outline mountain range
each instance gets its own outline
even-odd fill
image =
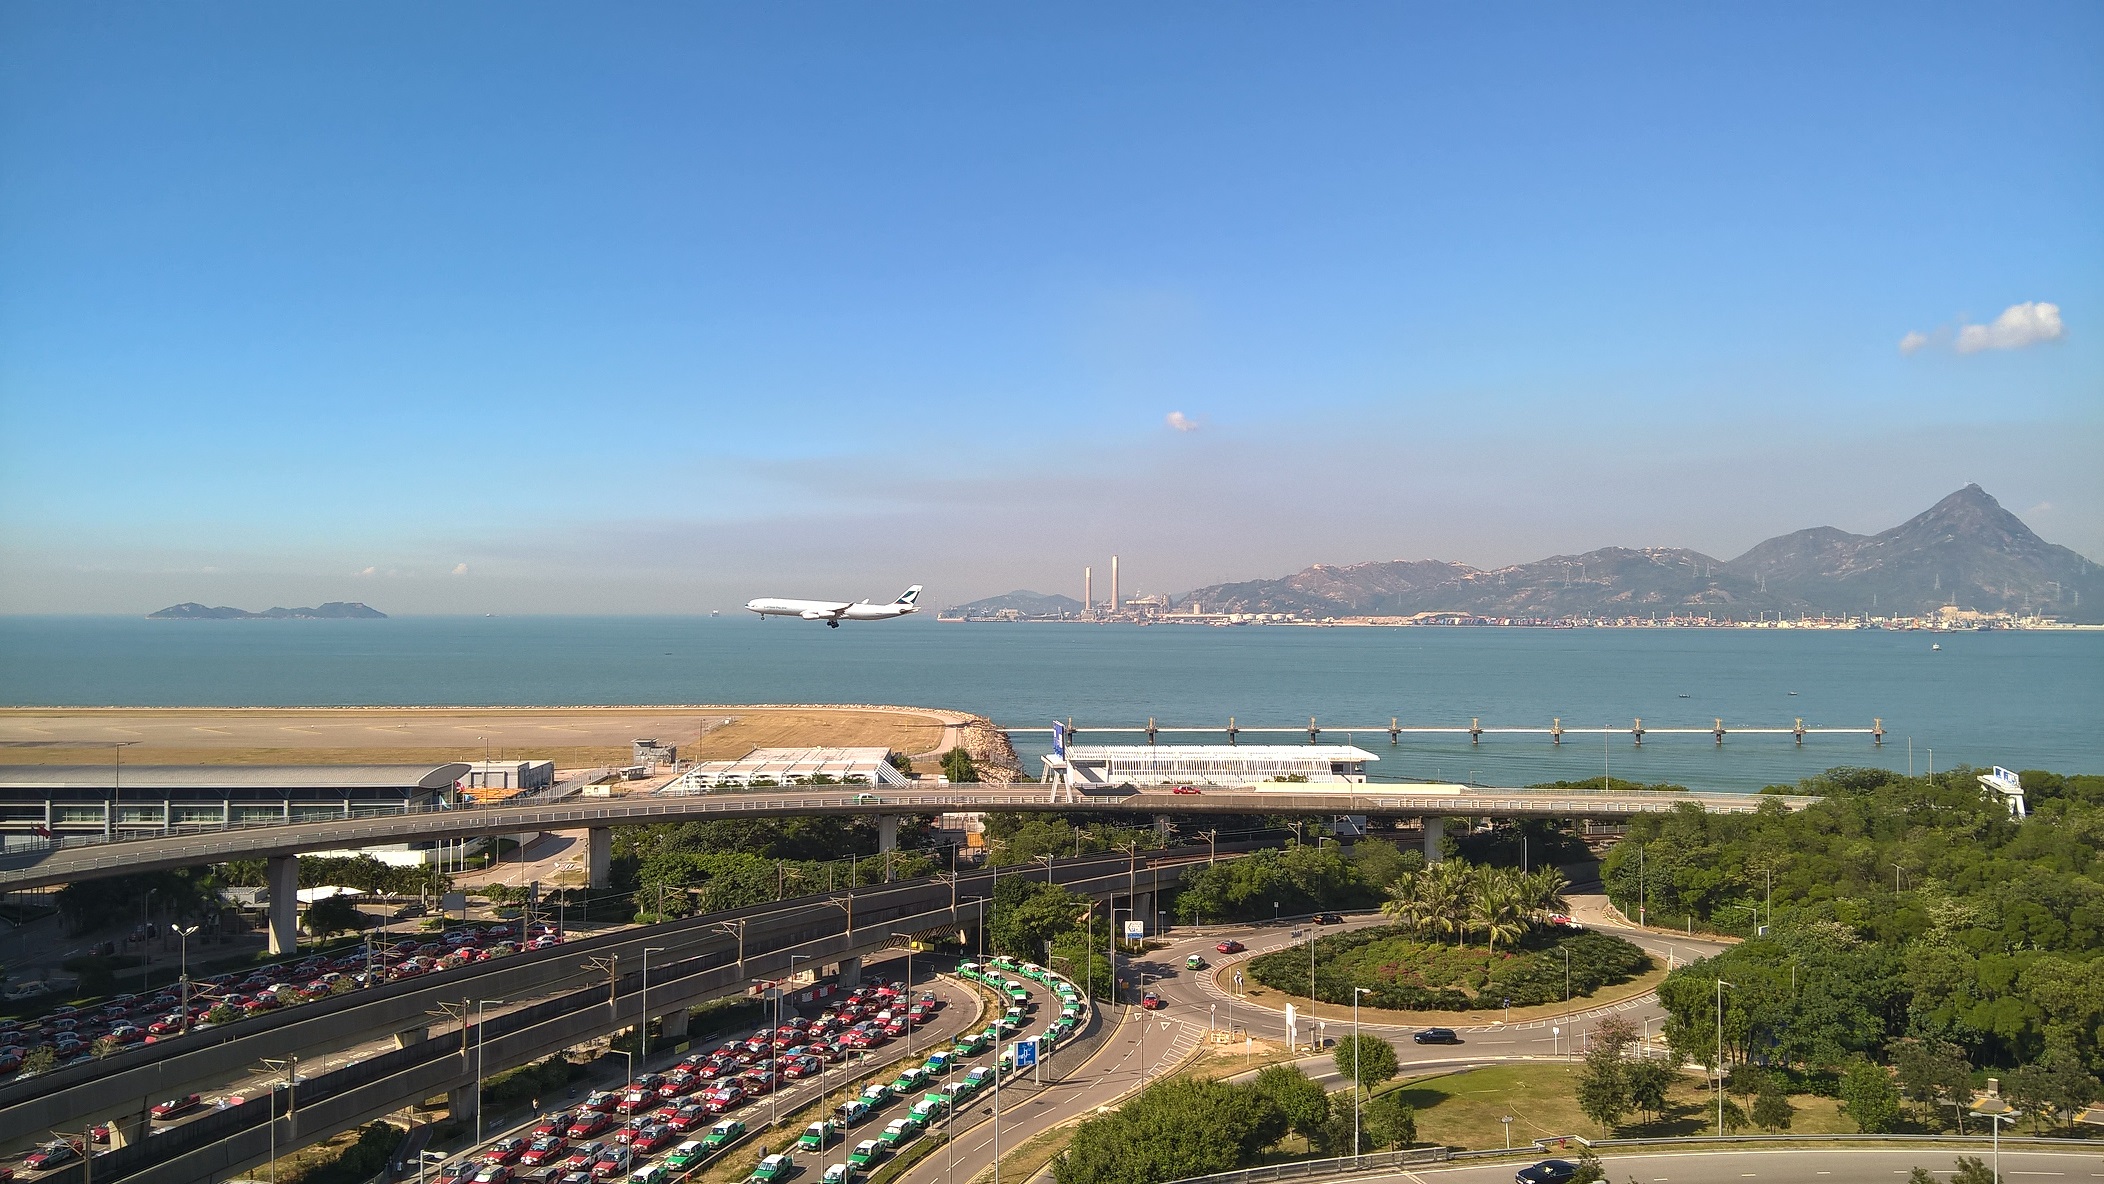
[[[1083,606],[1079,600],[1059,594],[1045,594],[1020,589],[1006,594],[984,598],[951,607],[944,612],[944,616],[957,616],[975,619],[990,618],[1006,613],[1028,618],[1071,618],[1079,616]]]
[[[2070,549],[2046,542],[1978,485],[1968,485],[1897,527],[1867,537],[1823,526],[1772,538],[1727,561],[1685,548],[1607,548],[1488,570],[1450,562],[1423,560],[1313,566],[1290,576],[1208,586],[1172,598],[1178,612],[1195,605],[1206,613],[1278,613],[1312,617],[1387,616],[1445,613],[1512,619],[1609,618],[1684,615],[1748,621],[1766,615],[1922,617],[1943,606],[2048,616],[2071,622],[2104,622],[2104,569]]]
[[[332,619],[385,619],[387,615],[360,602],[328,602],[315,607],[287,608],[275,607],[259,612],[224,606],[213,607],[194,602],[186,602],[148,614],[148,619],[181,620]]]

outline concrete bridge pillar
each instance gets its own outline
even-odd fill
[[[844,988],[851,988],[861,984],[862,959],[858,956],[844,959],[838,965],[836,981],[838,985]]]
[[[151,1132],[150,1109],[149,1103],[141,1102],[136,1111],[107,1119],[110,1135],[110,1147],[114,1149],[147,1139]]]
[[[586,864],[588,876],[588,888],[606,888],[610,886],[611,828],[600,827],[588,829],[587,836]]]
[[[298,860],[296,855],[271,857],[267,862],[266,883],[269,897],[268,914],[269,952],[274,955],[293,952],[297,950]]]
[[[474,1122],[479,1101],[477,1086],[473,1082],[452,1088],[448,1094],[448,1109],[451,1120],[456,1121]]]
[[[661,1040],[668,1044],[675,1044],[686,1040],[689,1030],[691,1014],[687,1008],[681,1007],[659,1018]]]
[[[898,816],[892,815],[880,815],[877,820],[878,824],[878,852],[886,852],[895,850],[897,846]]]
[[[428,1039],[429,1031],[427,1027],[417,1027],[394,1033],[394,1044],[397,1049],[404,1049],[423,1042]]]
[[[1423,834],[1423,853],[1426,864],[1431,864],[1443,861],[1442,841],[1444,836],[1446,819],[1442,816],[1438,817],[1428,816],[1421,819]]]
[[[1134,919],[1143,921],[1146,926],[1146,932],[1151,936],[1156,933],[1155,898],[1153,892],[1139,893],[1135,899]]]

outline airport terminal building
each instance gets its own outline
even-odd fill
[[[211,828],[353,817],[457,804],[459,783],[472,772],[470,764],[331,766],[115,766],[0,765],[0,837],[135,836],[191,828]]]
[[[1366,763],[1380,758],[1362,749],[1345,745],[1166,745],[1090,746],[1066,745],[1063,751],[1044,756],[1045,782],[1083,792],[1120,786],[1236,786],[1288,780],[1318,784],[1355,784],[1367,781]]]

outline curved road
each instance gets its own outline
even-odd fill
[[[1949,1179],[1960,1153],[1991,1161],[1991,1152],[1984,1147],[1961,1150],[1925,1147],[1917,1149],[1807,1148],[1609,1153],[1601,1158],[1609,1179],[1616,1184],[1631,1180],[1644,1184],[1838,1184],[1855,1181],[1903,1181],[1914,1166],[1924,1167],[1941,1179]],[[1999,1157],[2004,1178],[2048,1184],[2084,1184],[2104,1178],[2104,1152],[2018,1150],[2005,1147]],[[1507,1184],[1526,1159],[1359,1174],[1341,1178],[1364,1184]]]

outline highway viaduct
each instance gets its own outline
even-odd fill
[[[93,1181],[138,1184],[209,1184],[257,1164],[440,1094],[452,1094],[457,1114],[476,1104],[477,1068],[497,1072],[657,1018],[668,1036],[682,1035],[688,1007],[747,992],[755,981],[838,964],[845,979],[859,973],[860,959],[894,948],[904,936],[953,934],[980,924],[996,871],[872,886],[850,893],[808,897],[605,934],[432,976],[358,991],[0,1085],[0,1138],[17,1150],[56,1131],[81,1132],[95,1122],[110,1121],[119,1145],[93,1160]],[[290,1060],[392,1034],[398,1049],[301,1080],[294,1089],[215,1112],[149,1137],[148,1108],[160,1100],[223,1085],[254,1070],[263,1060]],[[1142,914],[1151,909],[1153,895],[1214,855],[1207,848],[1055,860],[1047,873],[1058,883],[1098,898],[1136,894]],[[537,1002],[431,1037],[441,1005],[531,999]],[[89,1184],[82,1163],[44,1177],[54,1184]],[[645,999],[645,948],[651,949]]]
[[[167,832],[146,837],[106,840],[70,836],[46,846],[0,854],[0,891],[26,889],[91,879],[245,859],[267,860],[272,951],[290,950],[296,939],[297,854],[305,852],[546,831],[587,830],[587,864],[591,886],[605,886],[612,826],[826,813],[872,815],[880,820],[880,847],[890,848],[899,816],[962,811],[1089,811],[1151,820],[1166,815],[1356,815],[1423,818],[1425,854],[1436,860],[1445,817],[1620,819],[1693,805],[1712,812],[1749,812],[1772,800],[1793,811],[1814,800],[1806,797],[1722,793],[1499,789],[1445,784],[1364,783],[1342,786],[1207,787],[1200,793],[1081,794],[1034,784],[1010,787],[959,785],[934,793],[875,793],[810,788],[683,795],[643,794],[634,798],[377,813],[320,821]]]

